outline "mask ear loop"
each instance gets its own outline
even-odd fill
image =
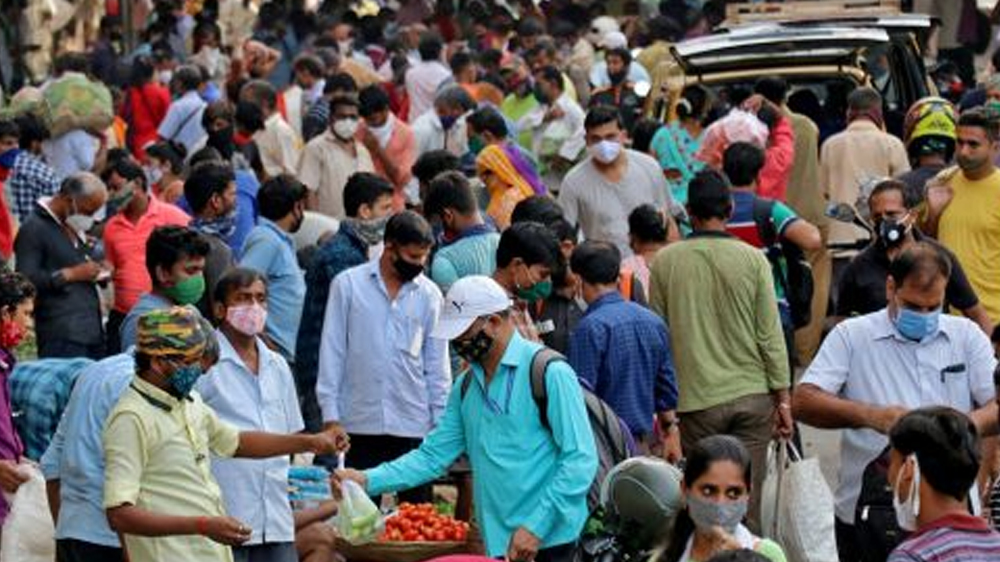
[[[910,494],[910,498],[913,506],[914,516],[919,516],[920,510],[920,499],[919,490],[921,474],[918,460],[915,454],[914,454],[909,457],[912,459],[914,468],[914,473],[911,486]]]

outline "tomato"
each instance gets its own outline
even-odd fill
[[[416,531],[412,530],[408,530],[403,533],[402,537],[404,541],[412,541],[416,540],[418,535]]]
[[[414,540],[418,542],[422,542],[426,541],[426,540],[425,536],[421,534],[417,534]]]

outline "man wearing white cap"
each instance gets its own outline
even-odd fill
[[[590,82],[593,90],[609,87],[613,85],[605,57],[601,56],[601,60],[595,63],[590,72]],[[628,41],[625,35],[619,31],[608,31],[603,37],[599,45],[604,53],[617,49],[628,49]],[[650,75],[641,64],[634,60],[628,65],[627,73],[624,82],[635,83],[651,83]]]
[[[371,495],[411,488],[439,477],[462,453],[468,455],[473,475],[476,518],[481,522],[487,556],[521,562],[559,562],[571,560],[588,513],[586,496],[597,469],[597,454],[580,387],[573,369],[562,360],[548,364],[545,377],[548,429],[543,424],[530,387],[530,364],[541,346],[520,337],[509,314],[512,303],[504,288],[486,276],[470,276],[457,281],[449,291],[433,337],[452,340],[453,350],[469,362],[472,368],[456,382],[441,420],[417,450],[367,471],[338,471],[338,476],[361,483]]]

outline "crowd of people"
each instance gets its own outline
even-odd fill
[[[678,0],[630,5],[616,19],[602,2],[378,1],[303,3],[278,0],[156,1],[138,11],[139,44],[127,50],[118,3],[109,4],[90,48],[31,65],[35,82],[75,77],[108,86],[114,100],[114,122],[105,130],[81,127],[53,134],[51,116],[31,108],[0,119],[0,378],[0,524],[26,481],[45,478],[59,561],[334,561],[336,499],[295,510],[288,498],[291,462],[327,466],[335,489],[351,479],[376,500],[385,493],[415,504],[432,501],[439,477],[471,472],[473,510],[485,556],[519,562],[575,561],[582,531],[594,509],[587,499],[606,458],[588,410],[596,400],[614,413],[631,452],[682,465],[684,506],[649,555],[658,562],[786,559],[762,523],[761,494],[770,443],[800,442],[798,423],[841,431],[835,536],[841,561],[984,560],[1000,551],[997,365],[1000,329],[1000,51],[984,84],[969,87],[963,99],[923,98],[907,110],[901,138],[887,132],[878,81],[847,93],[845,111],[821,123],[793,109],[796,89],[782,76],[762,76],[746,90],[689,85],[669,99],[667,117],[649,116],[648,85],[661,82],[671,43],[707,33],[723,19],[725,2]],[[966,66],[962,45],[948,49],[950,10],[925,1],[943,17],[938,56]],[[910,533],[881,554],[870,545],[872,530]],[[895,511],[896,522],[868,519],[869,507]],[[892,498],[875,504],[879,484]]]

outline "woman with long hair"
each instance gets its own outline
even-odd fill
[[[676,119],[657,131],[653,138],[650,148],[662,167],[674,201],[682,205],[687,202],[687,184],[705,165],[694,157],[700,149],[707,115],[711,106],[710,93],[704,86],[694,84],[684,89],[676,106]]]
[[[138,56],[132,64],[130,80],[124,95],[120,116],[127,124],[126,144],[136,159],[141,162],[146,162],[146,148],[158,139],[158,127],[166,115],[171,102],[169,89],[155,80],[155,69],[152,59],[146,56]]]

